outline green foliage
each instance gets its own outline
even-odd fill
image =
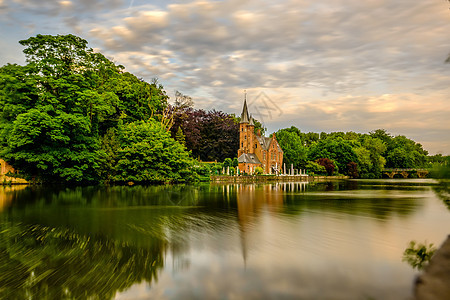
[[[386,168],[418,168],[425,167],[427,163],[427,158],[428,152],[423,149],[422,145],[411,140],[401,135],[393,137],[384,130],[382,128],[370,133],[371,137],[379,139],[385,144],[386,148],[381,154],[386,158]]]
[[[175,182],[195,177],[196,174],[191,170],[193,161],[182,145],[173,139],[164,127],[158,122],[154,120],[147,121],[136,121],[123,126],[120,130],[120,147],[117,153],[118,160],[116,170],[115,180],[121,182],[126,182],[131,181],[136,183],[153,182]]]
[[[295,127],[291,127],[290,129],[282,129],[276,132],[276,137],[278,142],[280,146],[283,150],[284,159],[284,163],[289,166],[293,164],[295,168],[304,168],[306,164],[307,158],[307,149],[303,145],[301,140]]]
[[[177,141],[184,146],[185,146],[186,141],[185,140],[185,135],[184,135],[182,130],[179,126],[177,132],[175,136],[175,140]]]
[[[262,175],[264,171],[263,170],[261,167],[256,167],[254,171],[254,175]]]
[[[357,161],[357,157],[354,151],[353,146],[355,145],[352,141],[344,140],[341,136],[336,139],[328,138],[325,140],[321,140],[317,143],[313,144],[308,150],[308,160],[315,160],[321,158],[328,158],[333,160],[336,164],[340,172],[348,175],[347,168],[348,162]]]
[[[312,161],[308,161],[306,165],[306,169],[310,175],[326,175],[327,173],[327,172],[324,166],[320,165],[316,162]]]
[[[314,132],[302,133],[298,128],[291,126],[292,127],[279,130],[276,135],[279,142],[284,152],[284,160],[288,165],[293,163],[296,168],[303,168],[306,164],[307,160],[312,161],[322,158],[327,158],[334,161],[340,172],[355,178],[381,178],[384,167],[399,168],[421,168],[426,167],[429,162],[442,162],[442,156],[438,156],[431,158],[427,157],[428,152],[424,150],[421,145],[403,136],[399,136],[393,137],[383,129],[379,129],[367,134],[363,134],[352,132],[312,133]],[[307,153],[306,157],[303,155]]]
[[[9,64],[0,68],[0,156],[28,177],[47,182],[63,182],[88,183],[111,179],[114,175],[118,149],[117,130],[120,125],[140,120],[147,120],[164,109],[167,104],[167,97],[161,86],[155,80],[151,85],[128,73],[122,73],[123,66],[117,66],[102,55],[87,47],[87,41],[70,34],[57,36],[39,35],[19,42],[25,47],[27,65],[23,66]]]
[[[358,160],[358,170],[360,178],[381,178],[381,173],[384,168],[386,161],[382,155],[386,150],[386,146],[384,142],[379,138],[367,135],[362,135],[360,138],[361,146],[355,147],[354,150],[357,156]]]
[[[120,143],[119,139],[117,135],[117,130],[114,128],[109,128],[105,134],[101,139],[101,150],[104,154],[103,158],[100,162],[100,168],[99,172],[100,174],[100,178],[106,182],[110,182],[116,173],[117,155],[120,147]]]
[[[440,179],[450,179],[450,156],[445,156],[447,157],[443,157],[440,161],[442,162],[436,162],[432,164],[432,168],[430,172],[430,177]]]
[[[405,261],[415,269],[421,270],[429,262],[431,258],[435,253],[436,249],[432,244],[427,245],[427,243],[423,244],[419,243],[416,243],[416,241],[410,241],[408,248],[404,250],[402,261]]]
[[[223,163],[223,165],[225,168],[230,167],[233,165],[233,162],[231,158],[226,158]]]
[[[239,163],[238,160],[238,159],[236,156],[234,159],[233,157],[232,166],[235,168],[237,168]]]

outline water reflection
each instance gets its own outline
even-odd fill
[[[435,230],[433,221],[426,217],[429,206],[430,185],[391,181],[377,181],[373,185],[368,181],[348,181],[315,184],[307,183],[243,184],[222,185],[218,184],[159,186],[57,188],[29,187],[18,189],[0,188],[0,285],[0,298],[19,299],[97,298],[101,299],[151,297],[175,299],[183,296],[194,298],[232,298],[234,294],[247,298],[273,297],[340,298],[344,299],[392,295],[392,299],[406,294],[413,275],[398,265],[405,243],[414,233],[421,239],[419,225],[425,232]],[[440,216],[433,211],[431,216],[439,221]]]
[[[450,211],[450,182],[448,181],[440,181],[439,183],[433,186],[433,190],[436,194],[443,202],[447,207]]]
[[[137,246],[95,235],[91,236],[81,235],[74,231],[67,229],[28,224],[3,222],[0,226],[0,283],[2,287],[0,291],[0,299],[84,299],[88,298],[103,299],[111,299],[117,291],[125,290],[134,284],[144,280],[149,283],[157,279],[158,270],[164,266],[164,252],[167,245],[160,240],[154,240],[146,246]]]

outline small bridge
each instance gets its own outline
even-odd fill
[[[419,178],[424,178],[428,175],[429,171],[430,170],[425,169],[407,168],[387,168],[382,171],[382,173],[386,175],[390,178],[394,178],[395,175],[399,174],[403,176],[403,178],[408,178],[412,173],[416,173]]]

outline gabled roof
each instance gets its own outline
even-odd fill
[[[244,153],[238,158],[238,162],[241,163],[247,163],[258,164],[262,164],[255,154]]]
[[[272,138],[268,137],[260,136],[257,135],[256,137],[258,141],[264,150],[268,150],[269,149]]]
[[[267,137],[261,136],[256,135],[256,137],[258,141],[262,148],[263,149],[267,151],[269,150],[272,140],[272,138],[271,137]],[[276,143],[277,147],[278,151],[284,152],[283,151],[279,145],[277,141]]]

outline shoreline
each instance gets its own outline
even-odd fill
[[[217,182],[224,183],[249,182],[256,182],[260,183],[271,182],[290,182],[294,181],[299,182],[327,181],[332,180],[340,180],[349,179],[349,176],[311,176],[304,174],[300,175],[244,175],[238,176],[220,175],[216,175],[210,176],[210,182],[219,183]]]

